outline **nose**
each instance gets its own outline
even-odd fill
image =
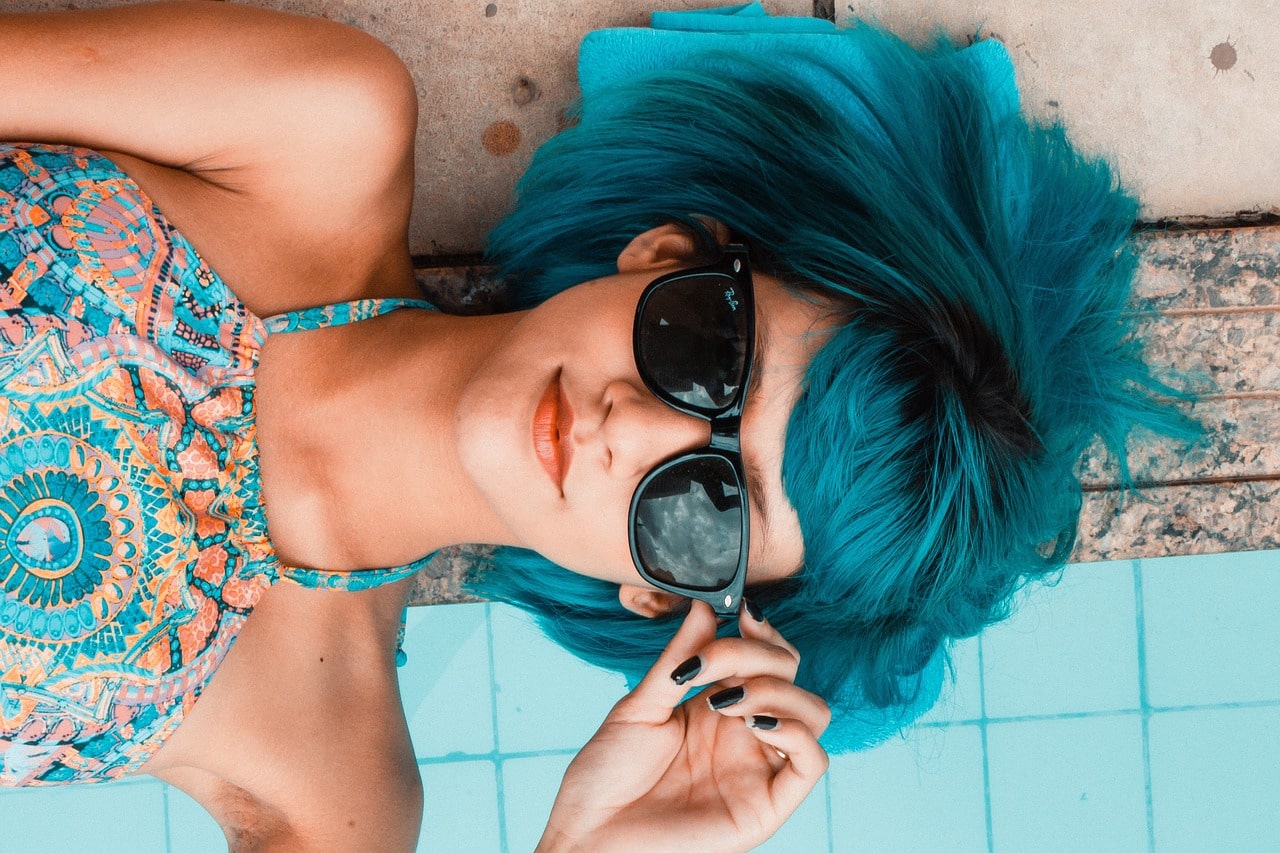
[[[609,455],[609,471],[613,476],[624,479],[634,479],[642,476],[667,458],[684,451],[705,446],[710,441],[710,425],[707,421],[679,412],[659,399],[646,387],[625,381],[615,381],[606,390],[609,411],[601,427],[601,436]]]

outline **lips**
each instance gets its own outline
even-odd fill
[[[535,409],[532,424],[532,435],[535,454],[554,485],[563,495],[563,479],[571,461],[572,451],[569,432],[573,422],[573,414],[564,395],[558,371],[543,393]]]

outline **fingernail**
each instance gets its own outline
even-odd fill
[[[746,724],[748,727],[760,730],[773,730],[777,728],[779,724],[778,718],[766,715],[751,715],[746,718]]]
[[[745,696],[745,691],[743,686],[737,686],[722,690],[708,697],[708,703],[712,710],[720,710],[740,702]]]
[[[681,685],[687,682],[696,676],[700,671],[702,667],[702,663],[699,656],[694,656],[683,662],[672,672],[670,677],[675,684]]]
[[[742,601],[744,607],[752,618],[757,622],[764,622],[764,617],[762,611],[753,601],[748,598],[744,597]]]

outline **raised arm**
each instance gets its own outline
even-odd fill
[[[384,45],[361,31],[328,21],[249,7],[195,0],[72,12],[0,15],[0,124],[0,139],[70,143],[125,153],[165,166],[209,174],[262,167],[280,168],[290,151],[311,156],[328,149],[337,157],[352,150],[353,127],[386,125],[389,117],[403,121],[414,108],[413,85],[398,58]],[[367,153],[369,144],[379,142],[366,135],[358,139]],[[404,140],[381,140],[390,147]]]
[[[197,0],[56,13],[0,14],[0,140],[75,144],[138,159],[123,163],[225,276],[269,275],[287,267],[307,276],[306,258],[329,240],[345,257],[374,258],[404,239],[412,191],[412,154],[417,111],[413,81],[392,50],[359,30],[325,20],[226,3]],[[268,230],[278,244],[296,243],[298,259],[255,257],[256,236]]]

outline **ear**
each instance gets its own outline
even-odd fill
[[[670,612],[683,600],[678,595],[657,589],[628,584],[624,584],[619,586],[619,600],[622,606],[629,611],[646,618],[653,618]]]
[[[620,253],[617,263],[619,273],[652,271],[694,264],[700,260],[699,245],[685,227],[675,223],[668,223],[643,232],[635,237]],[[709,229],[718,244],[723,245],[728,242],[729,234],[727,226],[715,220],[701,219],[702,223]]]

